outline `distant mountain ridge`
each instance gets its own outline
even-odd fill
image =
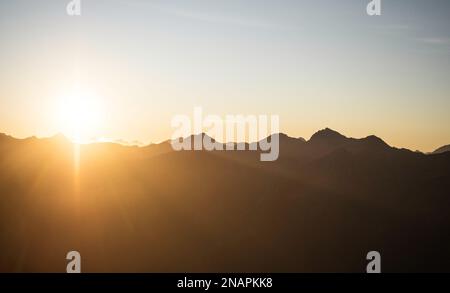
[[[446,152],[449,152],[450,150],[450,145],[447,145],[443,146],[439,148],[432,152],[432,154],[438,154]]]
[[[316,145],[327,145],[333,147],[350,143],[360,142],[368,145],[382,147],[389,147],[389,145],[380,138],[374,135],[370,135],[364,138],[357,139],[355,138],[349,138],[336,131],[329,128],[325,128],[314,133],[309,140],[307,140],[301,137],[295,138],[283,133],[278,133],[280,141],[286,144],[297,144],[308,143]],[[0,132],[0,139],[23,140],[54,140],[70,142],[71,141],[62,134],[57,134],[51,137],[45,138],[41,138],[31,137],[23,139],[18,139]],[[116,144],[124,146],[131,146],[148,147],[163,144],[170,143],[171,140],[167,140],[163,142],[146,145],[139,144],[135,142],[133,145],[127,145],[123,140],[115,140],[117,141],[105,142],[93,142],[88,144]],[[200,133],[202,134],[193,135],[184,138],[180,137],[180,140],[193,139],[197,136],[203,137],[209,135],[205,133]],[[445,151],[450,148],[450,145],[439,148],[434,153]],[[229,142],[227,143],[242,144],[248,145],[258,142]],[[220,142],[210,137],[212,142],[220,143]]]

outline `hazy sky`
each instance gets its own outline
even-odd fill
[[[131,141],[156,142],[170,138],[173,131],[169,123],[174,114],[192,114],[194,106],[202,106],[207,114],[279,114],[282,133],[308,138],[320,128],[330,127],[348,136],[359,137],[375,134],[394,146],[430,151],[444,144],[450,144],[450,0],[382,0],[382,16],[367,16],[366,11],[367,0],[291,0],[207,0],[203,1],[99,0],[82,0],[82,16],[70,17],[65,13],[69,0],[0,0],[0,131],[19,137],[52,135],[62,130],[56,118],[60,103],[77,88],[94,96],[101,110],[101,122],[92,127],[90,135]]]

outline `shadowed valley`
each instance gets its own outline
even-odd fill
[[[378,250],[381,254],[383,272],[448,271],[450,256],[450,152],[424,154],[391,147],[378,137],[370,136],[360,139],[348,138],[328,128],[315,133],[309,141],[280,134],[280,156],[276,162],[259,162],[259,152],[245,151],[172,151],[169,141],[140,148],[107,143],[76,146],[61,136],[45,139],[30,138],[21,140],[0,134],[0,270],[4,272],[64,272],[66,265],[65,254],[73,249],[81,252],[83,272],[365,272],[367,251]]]

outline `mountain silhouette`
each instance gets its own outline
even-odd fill
[[[449,152],[450,150],[450,145],[446,145],[444,146],[443,146],[437,149],[433,152],[431,153],[435,154],[438,154],[446,152]]]
[[[450,259],[450,152],[424,154],[391,147],[376,135],[359,139],[347,137],[326,127],[307,140],[279,133],[280,155],[275,162],[260,162],[259,151],[173,151],[170,140],[142,147],[105,143],[75,146],[62,136],[45,139],[17,139],[0,133],[0,272],[64,272],[66,264],[65,255],[73,249],[81,252],[84,272],[366,272],[366,253],[373,250],[381,252],[383,272],[447,272]],[[180,139],[193,140],[195,136]]]
[[[344,136],[337,132],[331,129],[327,128],[324,129],[319,131],[312,135],[311,139],[310,137],[310,142],[315,143],[338,144],[343,143],[347,141],[348,139]]]

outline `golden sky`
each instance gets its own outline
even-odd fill
[[[450,3],[446,1],[396,1],[383,3],[383,16],[367,17],[364,1],[265,1],[264,6],[258,1],[146,1],[92,0],[83,2],[81,17],[66,16],[65,2],[56,0],[36,1],[0,1],[0,131],[17,137],[50,136],[60,132],[69,135],[74,124],[81,125],[83,138],[152,142],[169,139],[174,130],[170,127],[171,118],[177,114],[192,115],[194,106],[202,106],[206,114],[280,114],[280,130],[291,136],[308,138],[317,130],[329,127],[349,136],[361,138],[374,133],[393,146],[430,151],[450,142],[450,19]]]

